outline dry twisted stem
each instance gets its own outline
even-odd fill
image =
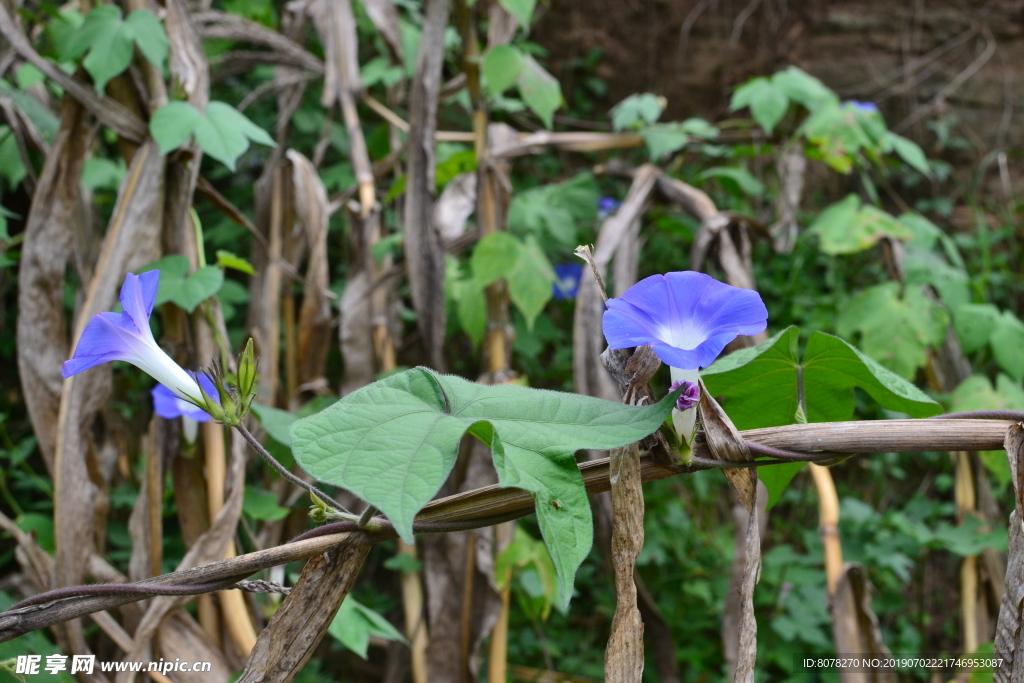
[[[1023,412],[1000,411],[941,416],[948,419],[867,421],[838,423],[819,423],[752,430],[742,433],[753,454],[773,457],[772,461],[758,461],[757,465],[799,461],[817,461],[843,454],[929,451],[934,450],[995,450],[1002,447],[1006,429],[1015,422],[1024,421]],[[356,522],[342,521],[312,530],[286,544],[135,583],[67,588],[34,596],[31,610],[25,610],[26,601],[0,614],[0,643],[27,632],[159,594],[190,595],[219,590],[261,570],[318,555],[355,533]],[[425,507],[413,529],[418,533],[437,533],[483,527],[532,513],[534,502],[527,491],[490,486],[434,501]],[[641,458],[642,477],[645,482],[724,465],[718,461],[703,462],[708,454],[705,444],[695,443],[693,464],[668,467],[656,463],[648,453]],[[608,459],[580,464],[588,492],[592,494],[609,490]],[[394,537],[390,523],[377,517],[363,533],[372,542]],[[84,589],[81,594],[60,593]]]

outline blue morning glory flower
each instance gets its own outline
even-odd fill
[[[658,357],[669,366],[674,387],[685,386],[684,392],[672,414],[673,426],[688,450],[692,442],[696,427],[696,406],[699,399],[699,368],[709,366],[735,336],[758,334],[766,329],[767,311],[757,292],[724,284],[703,273],[684,271],[648,277],[627,290],[622,297],[608,300],[602,322],[604,333],[611,349],[619,349],[650,345]]]
[[[739,335],[753,335],[766,330],[767,311],[757,292],[724,284],[703,273],[684,271],[648,277],[627,290],[622,297],[608,300],[603,319],[603,329],[610,348],[619,349],[650,345],[661,360],[673,368],[693,370],[710,365],[729,342]]]
[[[106,312],[95,315],[83,331],[72,358],[62,365],[62,375],[66,378],[106,362],[117,360],[126,361],[144,371],[170,390],[176,397],[188,401],[203,399],[195,377],[175,363],[159,346],[154,339],[149,323],[157,292],[160,275],[159,271],[150,271],[139,275],[127,274],[120,293],[122,313]]]
[[[554,268],[556,276],[556,280],[553,284],[553,298],[557,300],[566,300],[575,298],[582,275],[582,269],[583,267],[581,263],[566,263],[557,265]]]
[[[620,207],[620,202],[613,198],[609,197],[604,197],[599,199],[598,206],[598,219],[603,220],[616,211]]]
[[[207,412],[190,402],[180,398],[170,389],[164,385],[158,383],[151,391],[154,409],[157,414],[166,419],[174,419],[178,417],[184,417],[199,422],[207,422],[212,418]],[[197,374],[199,384],[209,397],[215,400],[219,400],[219,395],[213,383],[206,375]]]
[[[868,113],[876,113],[879,111],[876,104],[869,102],[863,102],[856,100],[850,100],[847,104],[860,111]]]

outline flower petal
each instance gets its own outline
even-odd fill
[[[180,398],[164,385],[158,384],[150,391],[153,399],[154,410],[157,414],[166,419],[174,419],[178,417],[187,417],[197,422],[205,422],[211,419],[210,415],[196,406]]]
[[[727,332],[749,335],[765,331],[768,314],[762,300],[756,291],[731,286],[720,282],[712,278],[708,278],[692,311],[692,316],[700,321],[708,337]],[[692,282],[676,277],[685,273],[669,273],[666,277],[668,284],[676,299],[690,295],[687,290]]]
[[[115,360],[130,360],[145,342],[139,338],[135,327],[125,315],[107,312],[96,315],[92,318],[81,335],[72,358],[62,365],[62,375],[66,378],[103,363]]]
[[[767,311],[757,292],[727,285],[703,273],[684,271],[652,276],[642,280],[625,292],[621,298],[609,300],[603,320],[605,334],[611,348],[624,348],[650,343],[662,361],[674,367],[693,369],[710,365],[728,343],[737,336],[756,334],[766,329]]]
[[[602,317],[602,327],[610,348],[619,349],[651,344],[660,340],[658,336],[656,323],[644,312],[622,299],[612,299],[607,302],[607,308]]]
[[[149,271],[138,275],[128,273],[120,292],[119,300],[124,311],[141,333],[152,335],[149,323],[159,284],[160,276],[160,271]]]

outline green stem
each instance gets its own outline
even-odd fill
[[[286,468],[269,453],[248,430],[244,425],[239,424],[236,427],[253,449],[273,468],[287,480],[319,498],[331,507],[343,515],[343,519],[356,520],[356,516],[349,512],[339,503],[318,488],[304,481]]]

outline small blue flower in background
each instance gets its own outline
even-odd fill
[[[66,378],[106,362],[117,360],[128,362],[149,374],[178,398],[187,401],[193,399],[202,400],[200,388],[194,376],[175,363],[156,343],[149,322],[156,296],[160,275],[159,271],[151,271],[137,275],[128,273],[120,293],[121,313],[106,312],[95,315],[83,331],[72,358],[62,365],[62,375]]]
[[[613,198],[609,197],[604,197],[599,199],[598,206],[598,219],[603,220],[615,212],[620,207],[620,202]]]
[[[557,300],[566,300],[575,298],[582,275],[583,263],[570,263],[556,265],[554,268],[556,276],[556,280],[553,284],[553,298]]]
[[[754,335],[766,330],[768,313],[757,291],[729,286],[703,273],[684,271],[646,277],[626,291],[622,297],[608,300],[602,322],[604,333],[611,349],[619,349],[650,345],[658,357],[669,366],[674,388],[683,383],[699,386],[699,368],[709,366],[729,342],[739,335]],[[692,443],[696,417],[695,405],[700,393],[687,386],[679,400],[690,394],[683,407],[673,411],[673,421],[677,432],[688,445]]]
[[[867,113],[876,113],[879,111],[876,104],[869,102],[863,102],[856,100],[850,100],[847,104],[857,110]]]
[[[212,418],[207,412],[188,401],[181,399],[172,391],[163,384],[157,384],[151,391],[154,409],[157,414],[166,419],[173,419],[179,417],[184,417],[199,422],[207,422]],[[219,396],[213,383],[206,375],[198,374],[198,381],[204,391],[214,400],[218,400]]]

